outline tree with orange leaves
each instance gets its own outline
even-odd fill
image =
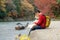
[[[58,3],[57,2],[56,0],[43,0],[45,1],[41,0],[34,0],[34,4],[36,5],[38,9],[42,10],[43,13],[48,13],[46,12],[52,13],[53,12],[51,8],[53,4],[54,6]]]

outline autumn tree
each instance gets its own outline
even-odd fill
[[[31,16],[32,18],[32,14],[34,11],[34,7],[32,6],[33,5],[29,3],[28,0],[21,0],[21,10],[24,12],[25,16],[28,16],[26,17]]]
[[[23,10],[30,11],[34,11],[34,7],[31,5],[33,4],[31,4],[26,0],[21,0],[21,9]]]
[[[6,3],[5,5],[6,1],[7,0],[0,0],[0,18],[2,18],[3,19],[6,15]]]
[[[16,6],[13,2],[12,0],[6,0],[6,7],[7,13],[7,17],[16,18],[17,16],[17,12],[14,10],[16,10]],[[16,13],[15,14],[15,12],[16,12]]]
[[[38,9],[42,10],[43,13],[49,12],[50,11],[51,13],[51,5],[55,4],[57,2],[54,0],[43,0],[45,1],[41,0],[34,0],[34,4],[36,5]]]

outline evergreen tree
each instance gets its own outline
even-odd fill
[[[21,13],[21,7],[20,9],[21,3],[21,1],[19,0],[13,0],[14,4],[16,5],[16,9],[19,14]]]

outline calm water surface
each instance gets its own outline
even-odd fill
[[[27,29],[19,31],[14,29],[16,28],[15,27],[18,22],[0,22],[0,40],[15,40],[15,36],[21,33],[22,34],[28,34],[28,33]],[[31,23],[33,21],[23,21],[19,23],[23,23],[21,24],[26,25],[26,23]]]

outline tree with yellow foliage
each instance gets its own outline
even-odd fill
[[[6,4],[6,0],[0,0],[0,18],[4,18],[6,16],[5,12],[6,14],[6,9],[5,6],[6,8],[5,2]]]
[[[34,7],[31,5],[33,4],[31,4],[26,0],[21,0],[21,7],[22,11],[23,9],[31,11],[34,11]]]

